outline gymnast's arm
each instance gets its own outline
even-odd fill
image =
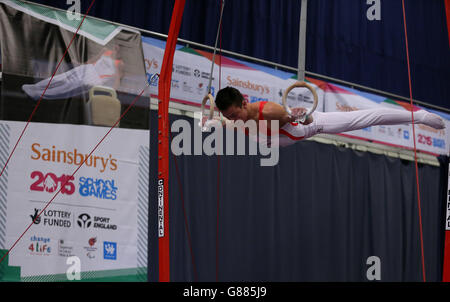
[[[288,114],[284,108],[284,107],[279,104],[273,102],[269,102],[267,103],[266,103],[262,111],[262,112],[264,119],[268,121],[268,123],[273,120],[278,120],[280,124],[279,125],[280,128],[284,126],[286,124],[292,122],[293,122],[297,119],[295,117]]]
[[[288,114],[283,106],[277,103],[272,102],[268,102],[264,107],[262,112],[264,119],[269,122],[272,120],[278,120],[280,124],[279,127],[283,127],[285,124],[289,123],[296,122],[297,118],[301,116],[308,111],[304,108],[300,107],[290,109],[292,110],[292,114]],[[303,125],[307,125],[313,122],[312,116],[309,116],[303,124]]]

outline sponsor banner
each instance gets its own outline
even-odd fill
[[[217,54],[215,63],[221,62],[221,72],[219,77],[219,65],[215,65],[211,92],[214,96],[220,87],[232,86],[240,90],[246,100],[251,103],[261,101],[274,101],[281,104],[282,94],[282,88],[295,83],[295,79],[283,79],[276,75],[255,69],[256,65],[245,65],[244,62],[223,57],[220,60]],[[181,102],[199,105],[208,91],[212,54],[194,49],[178,46],[174,57],[171,92],[171,98]],[[154,74],[160,72],[164,54],[164,43],[156,39],[143,37],[143,46],[146,71],[148,80]],[[312,106],[312,94],[306,89],[300,88],[292,91],[288,97],[288,105]],[[156,82],[151,85],[150,94],[158,95],[158,83]],[[322,108],[323,91],[317,89],[320,101],[318,108]],[[312,86],[317,87],[312,82]]]
[[[281,104],[283,92],[297,80],[294,74],[239,60],[221,57],[221,73],[219,77],[219,58],[216,58],[212,88],[213,96],[220,87],[232,86],[240,90],[246,100],[251,103],[259,101],[273,101]],[[212,59],[212,54],[207,52],[187,47],[178,46],[175,53],[172,78],[171,97],[173,101],[188,103],[200,106],[202,99],[206,95]],[[322,81],[306,78],[309,83],[316,89],[319,99],[317,110],[326,112],[347,111],[381,107],[385,107],[402,110],[410,109],[409,104]],[[384,144],[410,149],[414,147],[412,125],[396,125],[394,126],[376,126],[361,130],[344,133],[358,139],[369,140]],[[434,111],[446,120],[447,128],[443,130],[437,130],[420,124],[416,124],[416,144],[418,149],[434,154],[449,154],[450,136],[450,115]],[[143,37],[143,46],[147,78],[159,72],[162,64],[165,43],[156,39]],[[289,93],[287,100],[289,107],[310,107],[313,101],[312,94],[306,88],[296,88]],[[158,84],[154,83],[151,88],[151,94],[158,95]],[[412,110],[419,110],[417,106]]]
[[[88,155],[107,131],[107,128],[85,126],[32,123],[8,165],[7,181],[2,183],[2,196],[6,195],[6,241],[3,248],[10,248],[31,224],[31,228],[25,233],[9,255],[9,266],[20,267],[22,281],[34,276],[64,275],[69,267],[66,262],[69,257],[79,257],[81,266],[81,272],[117,271],[131,269],[143,272],[142,268],[147,266],[146,259],[146,244],[141,242],[146,236],[146,226],[142,226],[142,210],[147,208],[140,196],[148,196],[145,187],[140,184],[148,182],[142,171],[148,171],[148,160],[141,160],[143,148],[148,150],[148,131],[140,130],[115,129],[91,156]],[[5,152],[11,151],[13,147],[11,138],[18,138],[26,123],[2,121],[0,129],[1,141],[8,137],[9,145]],[[75,171],[84,161],[83,165],[73,177]],[[51,199],[59,192],[55,199]]]

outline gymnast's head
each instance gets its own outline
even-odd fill
[[[244,98],[240,91],[232,87],[228,87],[221,89],[217,94],[215,101],[216,106],[227,119],[237,121],[235,120],[240,120],[247,121],[249,116],[247,108],[248,102]]]

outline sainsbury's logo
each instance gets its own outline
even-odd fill
[[[227,76],[227,84],[231,86],[236,87],[252,90],[256,91],[262,94],[270,94],[270,88],[266,85],[262,85],[254,83],[248,80],[244,81],[243,81],[238,78],[232,78],[231,76]]]
[[[84,163],[85,166],[90,167],[97,168],[102,173],[107,170],[116,171],[118,168],[117,160],[110,153],[108,157],[104,157],[93,155],[88,156],[88,154],[81,153],[78,149],[74,148],[75,149],[69,151],[60,149],[58,149],[54,146],[50,147],[42,147],[39,143],[35,143],[31,145],[32,156],[31,154],[31,159],[37,161],[52,162],[57,163],[61,163],[78,166]]]

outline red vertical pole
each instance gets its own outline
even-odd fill
[[[443,283],[444,282],[450,282],[450,231],[446,229],[445,238],[444,257],[443,280],[442,278]],[[448,218],[448,214],[446,224],[447,226],[449,223]]]
[[[450,282],[450,164],[449,166],[448,179],[447,200],[447,206],[446,211],[447,213],[445,223],[445,227],[446,231],[445,236],[444,257],[443,278],[443,282]]]
[[[170,282],[170,257],[169,234],[169,196],[168,192],[169,178],[169,118],[168,113],[170,94],[173,59],[184,9],[185,4],[185,0],[176,0],[174,7],[168,36],[159,80],[158,109],[158,209],[159,261],[159,282]]]
[[[450,165],[449,167],[448,185],[447,196],[447,212],[445,224],[446,231],[445,236],[444,258],[443,277],[443,282],[450,282]],[[450,48],[450,0],[444,0],[446,15],[449,44]]]

